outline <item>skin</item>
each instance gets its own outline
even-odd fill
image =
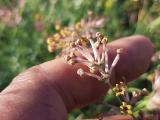
[[[0,116],[1,120],[63,120],[67,119],[67,113],[76,108],[81,108],[98,100],[106,93],[109,88],[107,85],[90,77],[85,76],[81,77],[77,75],[76,70],[80,67],[84,69],[87,68],[80,64],[74,66],[67,64],[62,58],[58,58],[35,66],[30,68],[16,76],[13,80],[9,86],[0,93]],[[120,80],[124,76],[128,82],[136,78],[144,72],[148,68],[153,51],[153,46],[149,39],[143,36],[136,35],[138,36],[133,36],[119,39],[109,44],[108,46],[110,49],[109,55],[110,59],[110,63],[115,58],[117,48],[122,48],[124,49],[120,59],[112,75],[111,80],[112,84],[114,84]],[[128,116],[114,116],[112,117],[104,118],[104,120],[133,120]]]

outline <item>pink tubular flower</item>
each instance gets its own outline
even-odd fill
[[[97,40],[95,43],[92,39],[88,38],[87,38],[90,43],[91,49],[86,46],[84,46],[80,43],[73,46],[71,50],[70,55],[67,56],[66,59],[70,64],[81,63],[85,65],[89,68],[89,72],[86,72],[81,68],[78,69],[77,74],[81,76],[86,75],[93,77],[101,81],[105,81],[103,82],[107,83],[111,82],[109,80],[112,72],[114,68],[118,62],[120,58],[120,54],[122,51],[122,49],[118,49],[117,52],[117,54],[110,67],[109,68],[108,57],[107,39],[107,37],[105,37],[98,32],[99,33],[96,33]],[[102,50],[100,50],[100,46],[102,46]],[[101,73],[99,74],[97,76],[97,73]],[[75,53],[80,53],[80,55],[78,54]]]

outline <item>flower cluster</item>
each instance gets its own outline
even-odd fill
[[[137,102],[143,98],[144,96],[148,95],[148,91],[144,88],[143,90],[135,91],[132,92],[132,94],[129,94],[126,83],[124,82],[120,82],[118,83],[113,87],[110,80],[113,70],[117,64],[120,59],[120,56],[123,50],[122,48],[118,49],[117,49],[116,53],[117,53],[112,63],[111,62],[109,56],[109,51],[107,43],[108,43],[108,38],[100,33],[98,32],[94,35],[90,33],[91,34],[86,33],[90,30],[91,27],[85,27],[90,23],[82,24],[84,22],[80,22],[75,25],[71,27],[72,28],[68,27],[63,28],[59,25],[57,23],[56,29],[58,29],[60,33],[56,33],[52,36],[48,38],[47,42],[49,51],[52,52],[58,49],[62,49],[62,52],[64,56],[65,54],[65,59],[69,64],[73,65],[79,63],[83,64],[87,66],[88,70],[84,70],[83,68],[78,68],[77,73],[80,77],[84,76],[88,76],[92,77],[109,85],[114,95],[118,97],[121,103],[121,106],[119,106],[119,112],[121,112],[121,114],[130,115],[134,117],[133,109]]]
[[[98,32],[96,35],[97,39],[98,40],[94,42],[93,40],[89,38],[85,38],[86,40],[90,42],[91,48],[86,46],[83,46],[82,42],[78,38],[78,43],[77,41],[73,44],[71,49],[69,50],[71,51],[69,55],[67,55],[65,59],[69,62],[67,63],[73,64],[77,63],[81,63],[85,65],[89,68],[89,70],[88,72],[83,70],[84,69],[80,68],[77,70],[77,74],[81,76],[85,75],[93,77],[97,79],[98,80],[103,81],[111,85],[110,82],[110,77],[112,72],[114,68],[118,62],[120,58],[120,54],[122,51],[122,49],[117,49],[117,54],[111,65],[109,65],[109,61],[108,54],[109,49],[107,47],[107,37],[103,36],[102,34]]]
[[[95,41],[92,39],[86,37],[85,39],[90,42],[90,46],[88,45],[83,45],[83,40],[77,39],[72,45],[70,49],[70,53],[67,55],[66,55],[65,59],[69,64],[73,65],[77,63],[81,63],[88,67],[89,70],[87,71],[83,70],[83,68],[79,68],[76,73],[80,76],[85,76],[83,75],[90,76],[109,85],[112,91],[115,95],[115,96],[119,97],[120,103],[121,101],[121,106],[119,106],[119,111],[120,109],[121,114],[130,115],[134,117],[133,108],[139,100],[141,100],[144,96],[148,95],[148,91],[145,88],[141,90],[133,91],[129,96],[129,92],[128,92],[126,83],[124,82],[117,83],[113,88],[112,85],[110,81],[110,78],[113,70],[117,64],[120,58],[120,54],[122,53],[122,49],[117,49],[117,54],[114,59],[111,65],[109,65],[109,59],[110,61],[108,54],[109,48],[108,50],[107,44],[108,40],[107,37],[102,35],[101,33],[97,32],[96,35],[96,41]],[[123,76],[123,80],[125,81],[124,78]]]
[[[69,64],[73,65],[79,63],[83,64],[88,67],[88,71],[84,70],[83,68],[79,68],[77,71],[77,73],[80,77],[86,75],[84,76],[88,76],[92,77],[109,85],[114,95],[118,97],[122,105],[120,106],[119,107],[119,112],[121,112],[121,114],[130,115],[134,117],[133,108],[139,100],[141,100],[144,96],[148,95],[148,91],[144,88],[143,90],[133,91],[132,94],[129,94],[126,83],[124,82],[117,83],[114,87],[112,85],[110,80],[112,73],[113,70],[117,64],[120,59],[120,56],[123,50],[121,49],[123,48],[117,49],[117,53],[111,65],[108,63],[110,63],[109,59],[110,60],[108,53],[109,52],[108,45],[107,46],[108,41],[107,37],[102,35],[101,33],[97,32],[96,35],[96,39],[92,39],[89,37],[83,37],[83,39],[77,39],[70,43],[70,47],[69,52],[65,57],[65,59]],[[90,44],[86,44],[86,41],[89,41]],[[125,81],[125,77],[123,77],[123,80]],[[57,39],[58,41],[58,37],[57,35]]]
[[[114,95],[118,97],[121,103],[121,107],[120,105],[118,110],[121,114],[130,115],[134,117],[134,114],[133,109],[137,102],[143,98],[144,96],[148,95],[148,91],[144,88],[143,90],[135,91],[132,92],[132,94],[129,94],[126,83],[124,82],[120,82],[118,83],[113,87],[110,80],[112,73],[113,70],[117,64],[120,59],[120,56],[123,50],[122,48],[118,49],[117,49],[116,53],[117,53],[112,63],[111,62],[108,53],[109,53],[108,44],[107,46],[108,41],[107,37],[98,32],[96,33],[95,38],[93,37],[81,34],[77,34],[78,32],[73,32],[69,30],[71,29],[65,28],[61,29],[60,26],[56,26],[58,30],[59,28],[60,32],[55,34],[47,40],[47,42],[50,48],[51,46],[53,47],[48,49],[51,51],[55,50],[58,48],[63,48],[65,52],[65,59],[69,64],[73,65],[79,63],[84,64],[88,69],[87,71],[82,68],[77,69],[77,73],[80,77],[84,76],[88,76],[92,77],[109,85]],[[80,23],[79,23],[75,25],[75,27],[76,31],[80,30],[82,26],[81,25]]]
[[[53,52],[58,49],[62,49],[63,51],[67,51],[70,46],[70,43],[76,42],[77,39],[83,39],[87,36],[89,38],[95,38],[96,29],[104,26],[104,18],[98,17],[93,16],[93,13],[90,11],[88,14],[88,18],[86,19],[80,19],[82,20],[74,25],[67,27],[62,27],[58,22],[55,26],[55,27],[58,32],[54,34],[47,39],[48,48],[49,52]],[[86,41],[87,43],[90,41]]]
[[[148,92],[146,88],[143,89],[138,91],[133,91],[131,95],[130,96],[127,89],[127,85],[123,82],[118,83],[120,84],[116,84],[116,86],[112,88],[113,93],[118,97],[119,97],[119,99],[122,105],[120,107],[120,111],[121,113],[126,115],[126,114],[134,116],[133,115],[133,111],[132,109],[134,105],[137,105],[135,104],[145,96],[148,95]]]

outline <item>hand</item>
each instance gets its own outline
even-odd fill
[[[76,70],[80,67],[85,67],[79,64],[74,66],[68,64],[61,58],[59,58],[54,60],[46,62],[28,69],[14,78],[12,82],[6,89],[1,92],[0,97],[0,114],[1,112],[0,118],[3,120],[62,120],[67,119],[67,113],[75,108],[80,108],[96,101],[102,96],[106,93],[109,88],[107,85],[90,77],[86,77],[86,76],[82,78],[77,75]],[[113,42],[109,44],[110,51],[109,56],[112,61],[116,54],[116,48],[122,48],[124,49],[119,62],[114,71],[114,75],[113,75],[111,80],[114,85],[123,75],[128,82],[136,78],[144,72],[147,68],[150,62],[151,57],[153,52],[153,48],[152,44],[146,37],[140,36],[132,36],[130,37],[122,38]]]

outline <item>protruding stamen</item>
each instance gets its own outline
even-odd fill
[[[114,60],[111,66],[111,67],[115,67],[118,62],[120,58],[120,55],[118,53]]]
[[[102,52],[101,57],[100,63],[106,63],[104,62],[105,58],[105,52]]]
[[[108,72],[109,71],[109,67],[108,56],[108,50],[106,48],[105,53],[105,72]]]
[[[85,72],[84,71],[84,70],[80,68],[77,70],[77,74],[80,76],[83,76]]]
[[[117,54],[120,54],[124,51],[122,50],[124,49],[120,48],[118,49],[117,50]]]
[[[78,39],[75,41],[75,45],[81,45],[82,44],[80,39]]]
[[[99,67],[93,62],[90,64],[88,65],[90,66],[88,66],[91,73],[96,73],[98,71]]]
[[[97,79],[100,80],[101,80],[101,77],[95,74],[89,73],[90,72],[86,72],[82,69],[80,68],[77,70],[77,74],[80,76],[86,75]]]
[[[97,31],[96,36],[99,40],[102,40],[103,39],[103,35],[99,32],[98,33]]]
[[[75,54],[74,51],[71,51],[69,56],[72,58],[77,56]]]
[[[96,35],[97,38],[101,36],[101,33],[99,32],[97,32]]]
[[[117,64],[120,58],[120,54],[122,51],[122,49],[117,49],[117,54],[111,66],[110,71],[112,71],[112,70]]]
[[[90,63],[91,65],[90,61],[87,60],[80,57],[76,57],[72,58],[73,60],[79,63],[83,63],[85,65],[89,67]]]
[[[77,46],[76,48],[78,52],[82,54],[85,58],[92,62],[94,61],[94,60],[88,49],[85,48],[81,46]]]
[[[68,62],[69,64],[73,65],[77,62],[75,61],[72,59],[71,58]]]
[[[68,55],[66,55],[64,58],[65,61],[68,61],[72,58]]]
[[[102,41],[100,42],[104,43],[107,43],[108,41],[107,37],[103,37]]]
[[[95,45],[93,41],[94,40],[89,39],[90,43],[92,47],[93,52],[95,59],[96,60],[100,61],[99,54]]]
[[[101,80],[101,77],[95,74],[87,72],[84,73],[89,76],[97,79],[97,80]]]

